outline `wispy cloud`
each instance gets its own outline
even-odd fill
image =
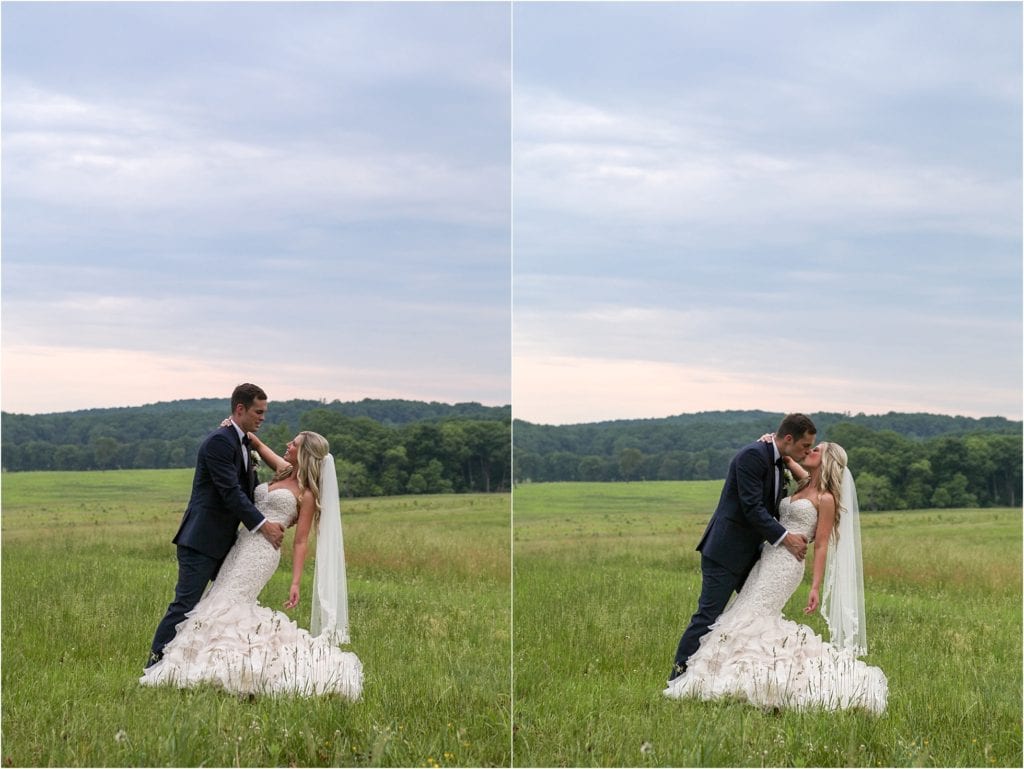
[[[170,219],[186,215],[208,227],[239,223],[258,214],[264,227],[270,219],[284,226],[300,211],[312,217],[334,221],[407,216],[501,226],[507,219],[507,205],[490,185],[506,174],[503,155],[492,157],[490,169],[471,166],[459,158],[394,147],[366,148],[342,133],[336,141],[310,141],[285,135],[243,141],[189,124],[187,115],[163,114],[15,86],[5,99],[5,182],[19,198],[38,204],[105,212],[157,214]],[[480,201],[467,211],[466,200]]]
[[[483,4],[245,4],[26,4],[4,9],[3,276],[4,409],[41,409],[43,392],[61,409],[73,394],[58,395],[39,362],[56,349],[67,362],[89,357],[137,367],[141,380],[169,377],[178,397],[217,394],[250,360],[296,391],[404,393],[408,397],[509,402],[509,116],[510,90],[508,10]],[[73,399],[105,406],[136,397],[127,381],[82,378]]]
[[[582,419],[621,411],[620,403],[659,403],[656,371],[685,391],[686,406],[779,408],[787,393],[802,393],[804,411],[833,402],[839,411],[899,408],[921,392],[923,405],[956,413],[1020,415],[1021,339],[1020,11],[1003,6],[836,4],[558,4],[522,6],[516,15],[515,190],[515,341],[517,414],[530,420],[533,404],[556,422],[559,405]],[[570,376],[571,389],[550,378],[558,371]],[[772,386],[746,388],[752,373]],[[539,362],[573,360],[569,369]],[[587,35],[576,33],[585,13]]]
[[[1012,237],[1019,229],[1020,190],[1012,178],[984,174],[975,169],[936,161],[923,163],[890,146],[854,144],[842,150],[760,147],[748,137],[726,139],[715,129],[712,117],[688,110],[678,116],[677,124],[639,113],[617,114],[592,104],[581,104],[545,96],[534,98],[525,85],[517,103],[516,186],[517,206],[547,225],[562,218],[566,230],[576,217],[600,223],[631,222],[636,227],[660,225],[674,232],[688,232],[687,244],[720,241],[724,228],[739,243],[783,236],[791,242],[827,226],[849,231],[852,221],[866,231],[909,230],[962,231],[984,236]]]

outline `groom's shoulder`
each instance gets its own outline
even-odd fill
[[[228,437],[233,429],[230,425],[225,427],[218,427],[207,434],[204,440],[209,440],[219,436]]]
[[[230,446],[230,441],[232,428],[229,426],[227,427],[219,427],[206,435],[201,443],[201,447],[206,447],[215,443],[224,443]]]
[[[753,460],[760,460],[767,461],[768,457],[768,445],[760,441],[755,441],[741,447],[737,452],[736,457],[737,460],[743,459],[748,461]]]

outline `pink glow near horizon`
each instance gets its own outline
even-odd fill
[[[1001,413],[996,407],[985,413],[969,411],[957,406],[957,391],[942,381],[929,389],[856,379],[789,377],[783,372],[766,375],[755,372],[741,376],[708,368],[655,361],[592,359],[550,356],[516,358],[513,370],[513,413],[515,418],[539,424],[569,424],[618,419],[653,418],[704,411],[749,410],[884,414],[890,412],[925,412],[975,417],[1002,416],[1019,421],[1021,412]],[[1013,396],[993,391],[991,402],[1012,402]],[[977,403],[979,394],[972,390],[970,400]]]
[[[958,406],[960,393],[941,382],[931,388],[901,387],[869,380],[787,377],[784,373],[740,375],[708,368],[663,362],[544,356],[516,358],[513,368],[513,413],[516,418],[539,424],[567,424],[631,418],[656,418],[699,411],[744,410],[869,413],[924,412],[978,417],[995,415],[1021,420],[1020,409],[969,410]],[[131,406],[193,398],[226,397],[240,381],[255,381],[266,389],[272,400],[392,398],[447,402],[475,401],[494,406],[508,405],[467,391],[467,383],[453,376],[424,384],[411,375],[389,387],[380,385],[387,372],[324,367],[254,367],[250,361],[224,361],[215,365],[200,359],[135,351],[8,347],[3,350],[2,409],[11,413],[50,413],[82,409]],[[992,404],[1013,402],[1013,395],[996,391],[984,394],[972,391],[969,399],[975,403],[982,394]]]
[[[201,359],[125,350],[48,347],[4,347],[2,359],[2,410],[11,413],[52,413],[83,409],[134,406],[192,398],[228,397],[236,384],[253,380],[267,391],[271,401],[296,399],[357,400],[368,398],[423,400],[449,403],[475,401],[491,406],[508,405],[472,392],[472,383],[452,373],[432,380],[412,372],[403,378],[384,371],[290,365],[260,364],[239,360],[213,363]],[[479,381],[478,391],[497,390],[493,382]],[[379,384],[390,379],[393,386]]]

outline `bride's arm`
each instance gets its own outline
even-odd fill
[[[308,539],[313,520],[316,503],[313,492],[306,488],[302,496],[293,547],[293,575],[288,599],[283,606],[289,609],[294,608],[299,601],[301,580],[308,547]]]
[[[795,460],[788,456],[782,457],[795,480],[799,483],[809,476],[809,472],[802,467]],[[769,443],[773,442],[775,437],[775,433],[766,433],[758,439],[760,442]]]
[[[248,433],[250,441],[250,445],[257,451],[264,462],[275,472],[277,472],[287,467],[288,463],[271,449],[253,433]]]
[[[800,483],[807,479],[809,477],[810,473],[791,457],[787,456],[784,459],[789,470],[795,480]]]
[[[835,499],[829,492],[821,495],[818,506],[818,518],[814,544],[814,554],[812,584],[807,605],[804,610],[805,614],[810,614],[817,610],[820,603],[820,589],[825,569],[829,540],[833,533],[835,517]]]
[[[287,463],[263,442],[252,432],[247,432],[246,434],[250,441],[250,446],[258,452],[261,458],[275,473],[286,467]],[[226,427],[232,423],[229,417],[220,423],[220,427]]]

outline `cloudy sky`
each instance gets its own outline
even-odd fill
[[[197,397],[227,397],[236,382],[261,383],[273,399],[391,397],[504,404],[510,401],[510,9],[507,4],[423,3],[226,3],[4,3],[2,11],[3,162],[2,313],[2,404],[5,411],[36,413]]]
[[[514,408],[517,416],[535,422],[564,423],[723,409],[882,412],[893,410],[1021,418],[1021,91],[1021,5],[1016,3],[763,3],[521,4],[514,6],[513,124],[514,128]]]
[[[1015,3],[493,3],[6,3],[3,7],[2,406],[6,411],[39,412],[224,395],[242,379],[261,382],[274,399],[392,397],[508,404],[525,420],[558,423],[733,408],[880,413],[894,409],[1021,418],[1021,6]]]

